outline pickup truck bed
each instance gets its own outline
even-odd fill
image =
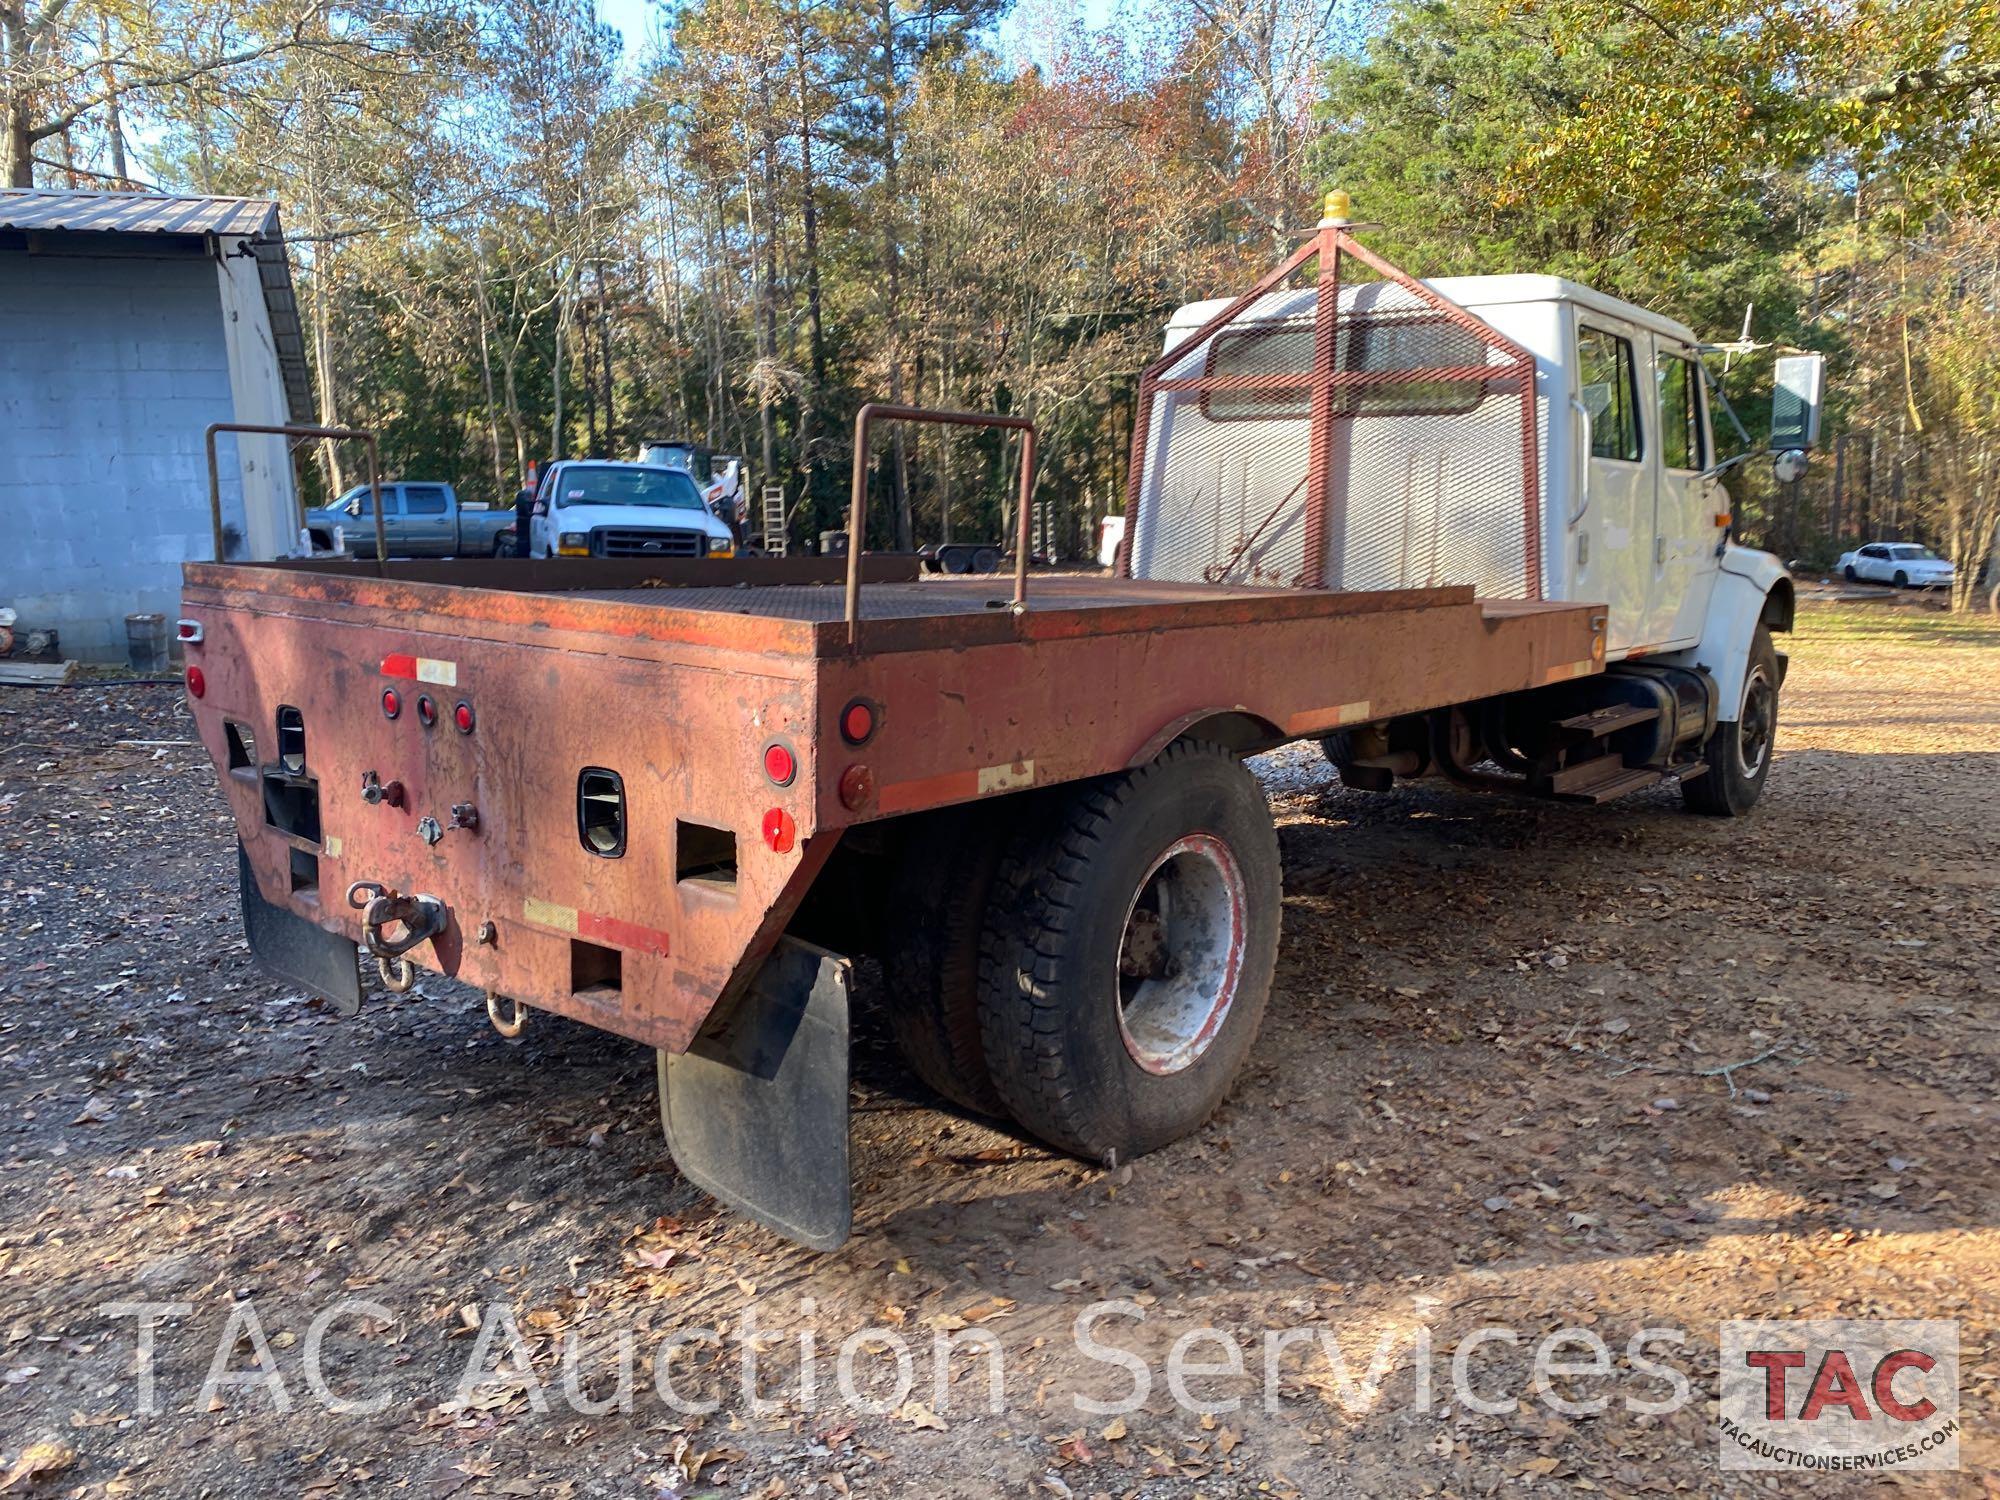
[[[1601,608],[1476,600],[1466,587],[1354,594],[1063,577],[1036,578],[1019,614],[993,579],[919,581],[908,559],[867,559],[857,640],[851,645],[833,560],[674,564],[612,561],[190,565],[184,607],[203,635],[186,653],[203,678],[194,716],[223,776],[261,898],[349,941],[364,935],[344,892],[356,881],[435,896],[449,911],[444,931],[410,955],[417,963],[673,1052],[685,1049],[717,1001],[746,982],[792,917],[842,833],[859,825],[1142,765],[1190,728],[1248,751],[1362,722],[1564,681],[1602,668]],[[589,768],[615,773],[624,799],[622,847],[608,858],[579,837],[580,775]],[[859,702],[871,721],[863,744],[848,743],[842,717]],[[363,799],[369,781],[399,787],[401,804]],[[279,711],[296,711],[298,751],[280,741]],[[454,809],[472,809],[476,827],[453,829]],[[419,697],[435,705],[435,725],[420,722]]]

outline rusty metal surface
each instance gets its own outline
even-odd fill
[[[666,596],[651,590],[581,590],[580,597],[809,621],[846,621],[846,593],[827,587],[772,587],[685,588]],[[860,591],[862,617],[870,621],[1008,612],[1015,603],[1007,587],[976,579],[942,579],[899,583],[862,584]],[[1040,580],[1024,607],[1030,611],[1126,608],[1142,603],[1195,603],[1221,596],[1269,595],[1269,590],[1144,583],[1100,578],[1059,577]]]
[[[847,825],[1112,771],[1146,759],[1177,732],[1215,713],[1233,713],[1271,742],[1600,670],[1598,607],[1514,604],[1489,610],[1461,588],[1354,595],[1052,577],[1031,608],[873,620],[863,653],[848,651],[842,617],[815,604],[816,620],[686,607],[709,590],[646,590],[647,602],[477,589],[305,569],[189,565],[183,611],[205,627],[187,657],[205,673],[205,694],[189,700],[201,736],[218,766],[263,899],[358,940],[361,915],[342,900],[355,881],[446,903],[445,931],[408,952],[414,963],[672,1051],[684,1047],[711,1009],[752,975]],[[280,706],[299,709],[320,807],[316,839],[282,831],[266,818],[265,784]],[[631,836],[620,858],[585,849],[575,814],[579,772],[593,766],[622,777]],[[700,838],[686,824],[734,836],[734,880],[683,879],[683,852]],[[975,581],[899,586],[936,611],[987,592]],[[840,714],[857,698],[872,705],[875,729],[859,747],[841,737]],[[229,769],[231,719],[255,736],[258,764]],[[763,757],[777,743],[795,758],[795,778],[773,785]],[[418,694],[433,695],[440,722],[426,730],[415,711]],[[475,713],[473,733],[457,733],[449,716],[461,700]],[[597,972],[606,951],[619,955],[615,986]],[[402,695],[400,717],[384,717],[383,688]],[[446,827],[464,805],[476,808],[475,827]],[[793,592],[837,600],[828,585]]]
[[[204,623],[204,640],[187,651],[205,675],[203,697],[190,700],[202,740],[216,761],[262,897],[358,941],[362,915],[344,897],[357,881],[445,903],[445,931],[408,952],[409,961],[663,1048],[680,1049],[750,955],[773,940],[835,839],[817,830],[810,661],[719,647],[634,649],[620,638],[563,633],[545,642],[473,641],[445,621],[384,610],[326,610],[346,618],[285,617],[191,586],[182,605]],[[305,727],[305,777],[317,784],[318,838],[283,831],[266,819],[266,772],[274,771],[279,707],[297,707]],[[576,811],[580,770],[601,765],[622,775],[630,836],[620,857],[604,858],[583,846]],[[686,880],[678,860],[689,823],[735,834],[734,880],[707,873]],[[775,740],[791,748],[799,769],[791,786],[775,786],[763,775],[763,750]],[[231,769],[227,721],[246,726],[256,745],[256,764]],[[759,827],[771,809],[791,820],[783,850],[768,846]],[[396,801],[364,797],[369,774],[403,789]],[[474,712],[474,731],[459,733],[450,716],[461,701]],[[425,728],[416,709],[423,693],[440,707],[438,723]],[[476,827],[447,828],[453,808],[475,807]],[[380,705],[385,687],[400,694],[401,713],[391,720]],[[604,953],[619,954],[617,983],[604,983]],[[425,818],[439,826],[434,843],[421,835]]]
[[[379,470],[379,444],[373,431],[308,425],[266,425],[216,422],[204,430],[215,560],[221,564],[225,555],[216,436],[221,433],[268,435],[329,441],[356,440],[363,442],[368,453],[368,470],[378,563],[387,561],[386,532],[381,500]],[[302,532],[306,526],[303,497],[295,493],[296,512],[293,520]]]
[[[1024,417],[868,403],[856,415],[849,525],[850,563],[846,586],[844,614],[849,648],[858,648],[862,613],[860,557],[866,538],[868,471],[872,427],[878,422],[901,421],[1019,431],[1021,435],[1021,457],[1017,506],[1017,538],[1012,606],[1018,610],[1025,604],[1036,453],[1036,430],[1032,421]]]
[[[1493,613],[1471,598],[1445,598],[1330,614],[1269,612],[1249,625],[1225,612],[1154,628],[1047,634],[1030,640],[826,658],[820,670],[820,718],[829,723],[856,697],[878,705],[876,736],[859,749],[823,736],[820,752],[822,817],[867,820],[1034,786],[1057,784],[1143,763],[1179,733],[1213,715],[1235,715],[1241,733],[1261,746],[1325,734],[1347,726],[1573,679],[1603,669],[1602,608],[1559,604],[1520,605]],[[874,795],[856,809],[837,805],[842,778],[856,764],[865,765]],[[1109,612],[1121,624],[1149,611]]]
[[[755,556],[726,559],[489,558],[372,560],[359,558],[281,559],[260,566],[284,569],[317,577],[380,579],[404,583],[441,583],[457,589],[494,589],[526,594],[599,592],[610,590],[653,590],[843,582],[849,566],[848,559],[800,554],[785,557]],[[922,573],[916,554],[868,553],[861,560],[863,583],[916,580]]]

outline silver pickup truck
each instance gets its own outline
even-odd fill
[[[401,481],[382,484],[383,520],[390,555],[404,558],[505,556],[513,550],[515,511],[461,505],[451,484]],[[350,489],[331,505],[307,512],[307,523],[316,551],[334,551],[336,527],[344,534],[347,552],[373,555],[373,519],[370,488],[363,483]]]

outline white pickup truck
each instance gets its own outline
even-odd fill
[[[1349,393],[1334,410],[1322,459],[1338,504],[1313,559],[1307,557],[1307,448],[1316,427],[1299,379],[1313,359],[1319,287],[1275,288],[1240,306],[1225,298],[1186,305],[1171,318],[1150,410],[1127,567],[1134,578],[1219,583],[1299,583],[1315,562],[1319,586],[1356,592],[1472,583],[1482,598],[1601,602],[1606,606],[1605,671],[1535,703],[1497,702],[1454,710],[1449,724],[1360,721],[1325,744],[1349,785],[1382,790],[1396,777],[1441,772],[1472,783],[1593,801],[1673,778],[1695,809],[1733,815],[1754,803],[1767,773],[1786,662],[1770,639],[1793,624],[1794,586],[1777,557],[1733,543],[1698,338],[1683,324],[1560,277],[1510,274],[1410,282],[1398,274],[1339,286],[1336,363]],[[1583,773],[1553,755],[1565,739],[1629,721],[1609,734],[1617,758]],[[1533,361],[1533,406],[1524,416],[1517,387],[1496,378],[1511,357]]]
[[[734,538],[728,526],[711,512],[694,478],[685,471],[646,463],[571,460],[554,463],[543,472],[533,501],[530,557],[732,558],[735,554]]]

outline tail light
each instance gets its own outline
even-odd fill
[[[187,691],[193,698],[200,699],[205,695],[205,676],[200,667],[191,665],[185,669],[185,679]]]
[[[840,731],[844,740],[851,746],[859,746],[867,742],[874,732],[876,720],[873,706],[867,699],[855,699],[846,706],[840,717]]]
[[[390,720],[398,719],[402,709],[402,701],[396,689],[389,688],[384,690],[381,696],[381,706],[385,717]]]
[[[205,638],[202,624],[198,620],[184,618],[177,621],[176,629],[177,639],[184,644],[198,644]]]
[[[475,726],[475,718],[474,713],[468,702],[461,701],[454,707],[453,718],[455,726],[461,734],[471,734]]]
[[[771,782],[780,786],[789,786],[795,778],[797,770],[796,759],[789,747],[779,742],[772,742],[765,747],[763,754],[763,765],[765,773]]]

